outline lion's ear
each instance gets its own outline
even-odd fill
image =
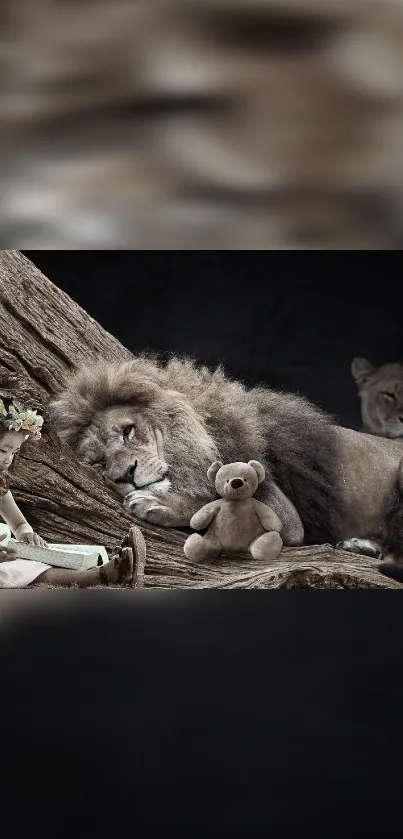
[[[248,465],[252,467],[256,472],[258,477],[259,484],[262,483],[265,477],[265,470],[263,466],[259,461],[255,460],[249,460]]]
[[[353,377],[357,384],[359,388],[372,376],[376,369],[366,358],[357,357],[353,359],[351,366],[351,370]]]
[[[207,474],[207,476],[210,482],[214,485],[216,476],[219,470],[223,465],[224,464],[220,461],[216,461],[212,463],[212,464],[209,468]]]

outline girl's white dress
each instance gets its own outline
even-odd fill
[[[0,588],[20,588],[28,586],[31,583],[41,574],[49,568],[49,566],[40,562],[17,558],[17,559],[0,562]],[[11,536],[11,532],[8,526],[4,523],[0,523],[0,536],[6,533],[6,537],[0,541],[0,547],[6,547],[8,540]]]
[[[18,558],[13,560],[7,560],[1,563],[1,553],[0,555],[0,588],[20,588],[25,587],[32,583],[37,577],[49,568],[49,566],[40,562]],[[7,470],[0,470],[0,497],[5,495],[9,490],[10,477]],[[10,529],[6,523],[0,521],[0,537],[5,536],[0,542],[0,547],[6,547],[11,535]]]

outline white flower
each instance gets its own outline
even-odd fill
[[[30,436],[41,437],[40,431],[45,419],[34,410],[29,409],[23,410],[19,403],[14,401],[7,410],[4,405],[4,401],[0,400],[0,420],[8,430],[20,431],[21,430],[29,432]]]
[[[12,430],[19,431],[22,427],[22,420],[17,416],[10,419],[5,422],[5,423],[8,430]]]
[[[29,431],[33,433],[41,428],[43,424],[43,417],[37,414],[36,410],[25,410],[27,411],[21,412],[20,417],[22,421],[22,428]]]

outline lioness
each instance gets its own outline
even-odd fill
[[[403,455],[403,444],[335,426],[327,415],[302,397],[275,391],[266,387],[247,388],[240,382],[230,380],[221,367],[213,371],[190,360],[174,357],[165,365],[154,357],[143,355],[122,364],[98,363],[75,372],[51,407],[60,436],[72,446],[81,460],[101,472],[106,483],[123,497],[125,506],[137,518],[164,526],[187,526],[194,512],[213,497],[213,490],[207,478],[207,470],[213,460],[230,461],[256,459],[263,463],[268,475],[256,496],[272,505],[281,518],[292,522],[284,536],[284,544],[339,542],[357,537],[380,540],[384,548],[400,552],[400,531],[394,514],[395,493],[400,491],[398,466]]]
[[[398,363],[386,364],[377,368],[364,358],[355,358],[352,363],[352,374],[357,386],[361,406],[362,430],[368,433],[380,436],[403,440],[403,365]]]

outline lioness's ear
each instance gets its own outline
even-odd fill
[[[359,387],[366,383],[367,380],[372,376],[376,369],[369,361],[364,358],[356,357],[353,361],[351,365],[351,369],[353,377]]]
[[[214,486],[216,476],[219,470],[223,465],[224,464],[220,461],[215,461],[209,468],[207,473],[207,477]]]
[[[260,462],[255,460],[248,461],[248,465],[252,467],[256,472],[258,476],[259,485],[261,483],[262,483],[265,477],[265,470],[263,466]]]

